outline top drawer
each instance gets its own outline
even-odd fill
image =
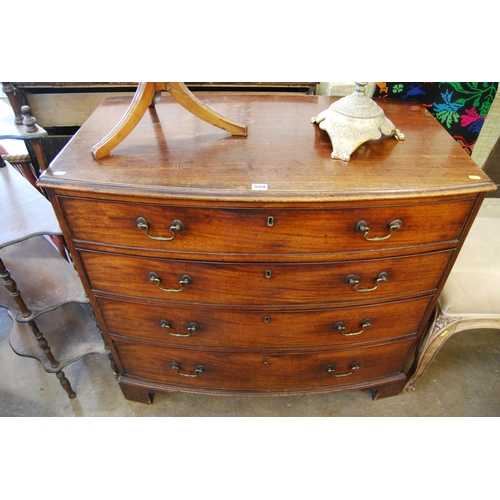
[[[61,197],[59,199],[74,240],[108,245],[119,248],[151,249],[157,251],[206,255],[211,254],[279,254],[300,255],[320,253],[358,252],[391,249],[457,240],[475,200],[443,201],[432,203],[402,203],[377,207],[327,208],[238,208],[200,207],[127,203]]]

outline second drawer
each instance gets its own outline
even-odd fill
[[[92,288],[97,291],[172,302],[240,306],[288,306],[361,302],[359,301],[405,298],[415,294],[434,293],[437,288],[452,254],[452,250],[387,259],[373,259],[315,264],[259,264],[202,262],[135,257],[82,250],[80,253]]]

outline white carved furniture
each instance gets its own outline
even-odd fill
[[[443,345],[453,335],[464,330],[483,329],[500,329],[500,198],[486,198],[473,224],[468,236],[440,295],[433,319],[417,351],[416,360],[403,390],[407,391],[414,390],[417,382],[424,373]]]

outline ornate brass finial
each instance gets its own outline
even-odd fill
[[[340,159],[348,162],[353,151],[366,141],[378,139],[383,135],[388,136],[395,136],[399,141],[404,141],[404,134],[399,131],[390,120],[386,118],[382,109],[370,98],[366,94],[366,86],[369,82],[356,82],[355,91],[350,95],[342,98],[335,102],[326,110],[311,119],[311,123],[318,123],[320,128],[328,133],[333,147],[331,155],[332,159]]]

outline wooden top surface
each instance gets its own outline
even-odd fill
[[[294,201],[322,202],[376,198],[422,197],[474,193],[495,189],[494,184],[427,110],[416,101],[376,100],[386,115],[405,136],[403,143],[390,136],[367,142],[354,151],[349,162],[330,159],[332,148],[329,135],[310,120],[337,99],[327,96],[203,94],[199,98],[215,111],[233,121],[248,126],[248,137],[235,137],[196,118],[168,96],[163,97],[155,109],[148,110],[136,128],[109,156],[95,161],[91,155],[91,147],[105,137],[126,112],[130,97],[109,98],[97,109],[43,175],[40,186],[60,189],[163,198],[269,202]],[[254,191],[251,184],[267,184],[267,191]]]

